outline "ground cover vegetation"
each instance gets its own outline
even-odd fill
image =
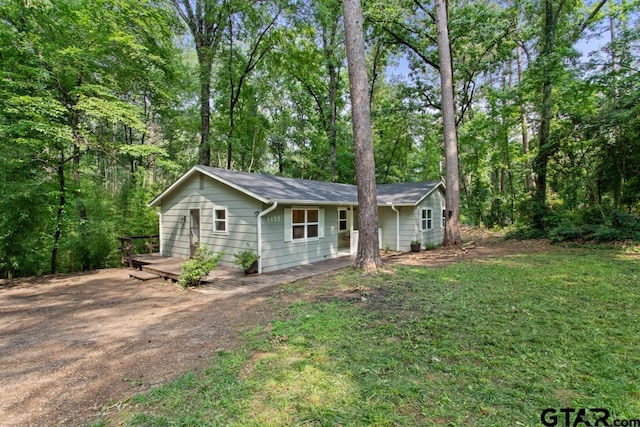
[[[640,303],[638,254],[613,250],[564,247],[547,253],[514,255],[458,263],[442,267],[396,266],[376,276],[364,276],[350,269],[320,281],[305,281],[285,287],[271,299],[275,314],[271,324],[254,326],[237,349],[219,352],[214,362],[200,373],[189,373],[175,382],[130,399],[124,411],[95,425],[159,426],[182,425],[456,425],[491,426],[504,425],[539,426],[541,413],[545,408],[606,408],[614,419],[636,419],[640,411],[640,340],[635,314]]]
[[[157,216],[145,204],[183,172],[196,163],[305,178],[353,183],[356,177],[341,3],[337,0],[286,1],[88,0],[7,0],[0,7],[0,277],[93,269],[117,264],[117,235],[157,234]],[[638,239],[637,223],[640,195],[639,32],[637,0],[454,1],[447,2],[459,164],[460,209],[463,223],[490,227],[519,226],[525,235],[550,235],[555,239],[618,240]],[[365,47],[376,179],[380,183],[438,179],[447,176],[443,138],[440,75],[434,2],[376,0],[363,3]]]

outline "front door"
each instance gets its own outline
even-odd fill
[[[198,247],[200,240],[200,209],[191,209],[190,212],[190,256],[194,257]]]

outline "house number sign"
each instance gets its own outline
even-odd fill
[[[266,218],[266,222],[271,223],[281,222],[281,220],[282,220],[280,215],[273,215],[271,216],[267,216]]]

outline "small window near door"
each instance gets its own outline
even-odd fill
[[[441,227],[444,229],[446,225],[446,211],[444,208],[442,211],[442,218]]]
[[[420,230],[423,231],[427,231],[432,229],[432,211],[429,207],[425,209],[421,209],[421,213]]]
[[[338,230],[341,231],[347,231],[348,229],[348,222],[347,218],[348,213],[346,209],[339,209],[338,212]]]
[[[228,212],[226,207],[216,207],[213,211],[213,231],[217,233],[228,233],[227,221],[228,223]]]

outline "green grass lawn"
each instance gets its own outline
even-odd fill
[[[464,262],[440,268],[398,267],[371,278],[349,270],[329,278],[320,286],[301,282],[287,287],[271,301],[279,317],[267,328],[253,328],[237,352],[220,352],[213,365],[201,374],[189,374],[178,381],[134,398],[117,420],[104,421],[133,426],[269,425],[376,426],[540,426],[540,413],[546,408],[607,408],[611,413],[610,426],[614,419],[640,419],[640,260],[612,250],[567,249],[547,254],[523,255]],[[558,425],[566,425],[560,415]]]

